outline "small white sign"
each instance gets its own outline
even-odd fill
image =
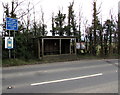
[[[13,37],[5,37],[5,48],[8,49],[13,49]]]
[[[85,46],[85,42],[81,42],[80,47],[81,49],[85,49],[86,47]]]
[[[80,49],[80,43],[76,43],[76,49]]]
[[[76,49],[85,49],[85,42],[80,42],[82,43],[76,43]]]

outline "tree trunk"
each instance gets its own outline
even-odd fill
[[[112,40],[112,32],[110,28],[110,34],[109,47],[109,53],[111,56],[112,52],[112,44],[111,46]]]
[[[93,13],[94,21],[94,44],[93,53],[96,57],[96,25],[97,27],[96,22],[96,2],[94,2],[94,15]]]
[[[103,37],[102,33],[103,29],[101,27],[100,34],[100,41],[101,49],[100,54],[102,57],[103,53]]]

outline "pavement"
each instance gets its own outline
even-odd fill
[[[2,70],[3,75],[2,78],[2,84],[3,82],[2,89],[3,93],[118,93],[118,59],[105,59],[99,60],[95,59],[97,60],[84,60],[74,61],[64,62],[60,62],[45,64],[30,65],[22,66],[8,67],[4,67]]]

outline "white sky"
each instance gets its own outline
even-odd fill
[[[28,2],[30,1],[31,3],[31,8],[33,5],[37,5],[35,6],[36,16],[36,21],[38,21],[41,17],[41,7],[44,13],[44,16],[45,22],[48,26],[47,30],[49,31],[51,28],[51,19],[53,11],[55,16],[56,16],[58,12],[59,9],[64,11],[62,12],[66,14],[67,14],[68,10],[68,6],[70,5],[69,3],[73,1],[73,0],[26,0],[20,7],[24,10],[26,10],[28,5]],[[74,4],[74,8],[76,17],[78,20],[79,13],[79,9],[81,9],[82,13],[82,21],[87,20],[88,20],[88,24],[91,24],[93,11],[93,0],[74,0]],[[102,21],[106,21],[105,20],[110,18],[110,8],[112,11],[112,13],[117,20],[118,7],[118,3],[120,0],[97,0],[97,8],[99,7],[102,2],[101,8],[101,12],[99,16],[100,19],[102,16]],[[0,5],[2,8],[2,2],[4,3],[8,2],[9,3],[13,0],[0,0]],[[1,9],[0,12],[0,23],[2,23],[2,17],[3,9]],[[33,12],[34,11],[31,11],[31,15]],[[24,1],[22,0],[17,0],[20,1]],[[32,17],[31,18],[32,20]]]

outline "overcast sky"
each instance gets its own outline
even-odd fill
[[[31,3],[31,8],[34,4],[35,5],[36,19],[37,21],[40,17],[41,19],[41,7],[44,13],[44,16],[45,22],[48,26],[48,30],[50,30],[51,26],[50,27],[51,22],[51,18],[53,11],[55,16],[57,15],[59,9],[63,11],[63,13],[67,14],[68,10],[68,6],[70,5],[69,3],[73,1],[73,0],[27,0],[19,7],[22,7],[23,10],[26,10],[27,8],[28,2],[30,1]],[[92,19],[93,7],[93,0],[74,0],[74,10],[75,10],[76,19],[78,19],[79,14],[79,10],[83,11],[82,12],[82,21],[87,20],[88,20],[88,24],[91,24]],[[102,21],[106,21],[105,20],[110,18],[110,10],[112,10],[112,13],[117,20],[118,7],[118,3],[120,0],[97,0],[97,9],[101,6],[101,12],[99,16],[100,19],[102,16]],[[7,2],[9,3],[13,0],[0,0],[0,4],[1,8],[2,8],[2,1],[3,3],[7,3]],[[0,11],[0,23],[2,23],[2,15],[3,9],[2,9]],[[22,0],[17,0],[20,1],[24,1]],[[32,11],[31,13],[33,13]],[[32,20],[32,17],[31,18]]]

